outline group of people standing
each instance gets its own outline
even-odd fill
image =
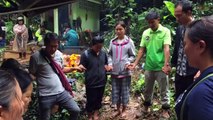
[[[38,46],[42,46],[44,45],[44,41],[43,41],[45,33],[49,33],[52,31],[47,30],[47,26],[45,22],[44,21],[41,25],[40,23],[38,30],[35,33],[35,35],[33,35],[32,31],[28,28],[27,27],[24,23],[24,19],[22,16],[18,16],[20,17],[17,17],[17,21],[13,28],[14,36],[13,46],[12,47],[13,51],[17,51],[19,54],[19,58],[22,59],[26,59],[27,47],[27,43],[31,40],[35,39],[36,42],[37,40],[37,44]],[[68,23],[64,25],[65,29],[62,36],[65,40],[66,42],[65,46],[79,46],[79,37],[77,32],[73,29],[71,29],[71,27]],[[5,45],[6,43],[5,36],[5,32],[6,32],[4,28],[7,28],[4,26],[6,25],[2,23],[4,22],[0,22],[1,27],[0,36],[1,43],[3,40]],[[35,36],[35,38],[32,37]]]
[[[110,71],[112,83],[112,104],[115,104],[117,112],[111,116],[113,118],[119,116],[125,119],[126,115],[126,109],[129,101],[131,85],[131,72],[137,65],[142,57],[146,54],[145,59],[145,70],[144,111],[146,113],[150,112],[150,107],[152,104],[154,84],[157,80],[160,90],[160,95],[163,112],[162,116],[168,119],[169,115],[168,110],[170,108],[168,75],[172,66],[176,67],[175,84],[175,96],[176,104],[175,109],[178,120],[211,120],[213,117],[213,74],[213,30],[213,16],[204,17],[198,20],[194,20],[192,13],[192,3],[186,0],[182,0],[177,2],[175,6],[175,17],[180,25],[177,30],[175,40],[175,46],[171,62],[170,59],[171,34],[169,29],[160,24],[160,15],[156,12],[150,11],[145,18],[149,26],[143,33],[141,39],[140,48],[136,57],[134,41],[130,37],[126,35],[126,27],[124,21],[119,21],[115,26],[115,30],[116,36],[110,42],[109,51],[102,50],[104,39],[100,35],[93,37],[90,48],[82,53],[80,62],[78,67],[70,68],[64,67],[63,62],[62,53],[57,49],[59,44],[59,37],[54,33],[45,33],[44,42],[45,47],[33,54],[30,59],[29,73],[33,75],[37,81],[39,97],[38,96],[40,120],[50,120],[51,110],[54,105],[59,105],[70,111],[70,120],[77,120],[80,112],[79,106],[73,99],[72,89],[68,82],[64,73],[76,70],[83,72],[85,76],[86,96],[87,99],[86,108],[89,120],[100,120],[99,110],[102,105],[102,98],[104,94],[105,87],[107,80],[106,72]],[[1,68],[9,70],[9,72],[1,69],[0,86],[0,117],[4,120],[13,120],[12,117],[16,115],[20,118],[23,113],[23,104],[20,104],[15,115],[6,110],[19,104],[16,102],[21,102],[24,94],[24,90],[19,90],[23,83],[18,82],[21,78],[15,73],[10,70],[7,64]],[[5,94],[4,90],[8,90],[9,94]],[[12,73],[13,77],[9,74]]]

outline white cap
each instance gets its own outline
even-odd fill
[[[23,17],[18,17],[17,20],[23,20]]]

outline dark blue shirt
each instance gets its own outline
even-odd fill
[[[104,66],[108,64],[107,57],[106,53],[105,52],[101,50],[98,55],[91,49],[88,49],[87,52],[83,52],[81,55],[80,65],[81,63],[87,70],[85,72],[85,83],[86,87],[90,88],[94,88],[101,87],[105,86],[107,77],[106,76],[106,71]]]
[[[180,120],[181,108],[183,104],[184,99],[186,99],[185,104],[183,107],[184,108],[183,115],[183,120],[213,120],[213,76],[208,77],[198,84],[197,83],[210,74],[212,74],[213,72],[213,66],[212,66],[203,71],[198,79],[185,91],[183,95],[180,95],[176,102],[176,104],[175,108],[178,119],[179,120]],[[191,92],[188,91],[192,90],[191,91]],[[187,95],[188,93],[188,97]]]
[[[5,23],[1,20],[0,21],[0,38],[1,36],[4,40],[5,38],[5,29],[2,29],[5,27]]]

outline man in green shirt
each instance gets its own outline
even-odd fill
[[[168,94],[169,90],[169,86],[168,79],[167,75],[171,69],[170,65],[169,64],[170,54],[170,50],[169,46],[171,45],[171,34],[169,29],[165,27],[163,27],[160,23],[160,17],[158,13],[152,11],[150,12],[149,12],[145,19],[146,19],[149,25],[149,28],[143,32],[139,50],[138,55],[134,63],[131,64],[133,69],[137,65],[144,54],[146,51],[145,66],[145,87],[144,96],[145,100],[144,104],[145,108],[145,112],[147,112],[151,109],[148,108],[152,105],[153,91],[155,80],[157,81],[160,89],[161,101],[162,106],[163,110],[162,116],[168,118],[169,116],[167,109],[171,108],[170,107],[170,103]]]

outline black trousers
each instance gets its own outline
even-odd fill
[[[95,110],[99,110],[102,106],[102,100],[105,88],[105,86],[101,87],[95,88],[90,88],[86,87],[86,96],[87,100],[86,107],[86,111],[90,113],[90,112],[94,112]]]
[[[181,76],[176,73],[175,78],[175,101],[177,99],[180,94],[181,94],[193,83],[194,79],[194,75],[185,76]]]

